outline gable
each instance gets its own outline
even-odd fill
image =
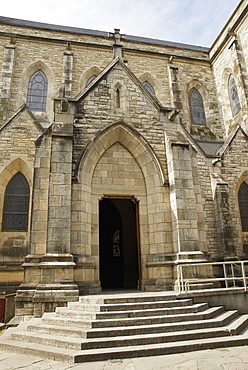
[[[125,83],[132,81],[135,87],[134,90],[132,88],[132,92],[136,93],[136,88],[145,96],[148,102],[154,106],[157,110],[161,111],[170,112],[173,108],[163,107],[162,105],[154,95],[148,92],[141,82],[121,60],[118,57],[115,59],[91,81],[81,93],[77,95],[74,99],[68,99],[71,101],[81,101],[85,99],[92,91],[92,90],[96,89],[99,84],[102,84],[115,90],[120,87],[125,86]],[[116,84],[111,84],[110,82],[113,82],[113,77],[111,81],[109,81],[109,78],[112,74],[116,74]],[[114,98],[114,96],[111,97]]]
[[[77,111],[86,113],[102,119],[112,113],[117,117],[130,116],[138,118],[147,116],[154,116],[154,114],[158,116],[161,111],[169,112],[171,109],[163,107],[157,99],[156,97],[149,93],[137,78],[133,75],[131,71],[123,67],[122,63],[119,62],[114,65],[103,75],[93,81],[78,98],[77,105]]]
[[[26,104],[24,104],[0,127],[0,135],[5,130],[14,125],[14,128],[16,124],[18,127],[18,122],[22,125],[23,129],[25,127],[35,131],[36,132],[40,134],[44,131],[41,125],[37,120]]]
[[[35,152],[35,142],[40,135],[42,134],[42,130],[38,123],[35,123],[32,117],[26,109],[21,109],[18,113],[14,115],[1,127],[0,132],[0,149],[2,164],[4,160],[8,160],[12,157],[21,157],[23,156],[30,159],[34,158]]]
[[[241,154],[242,152],[242,144],[240,144],[244,142],[246,143],[248,138],[247,135],[242,128],[238,125],[236,125],[231,132],[218,152],[218,155],[221,156],[225,155],[226,153],[227,152],[237,146],[240,149],[238,150]]]

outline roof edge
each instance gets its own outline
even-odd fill
[[[96,36],[101,37],[108,38],[109,32],[89,29],[82,28],[69,26],[58,25],[40,22],[26,20],[15,18],[0,16],[0,23],[3,23],[11,25],[18,26],[33,28],[38,28],[40,29],[58,31],[68,33],[75,33],[85,35]],[[141,36],[125,35],[125,40],[129,42],[136,42],[161,46],[164,46],[190,50],[208,53],[209,51],[209,47],[200,46],[188,44],[177,42],[163,40],[159,39],[149,38]]]

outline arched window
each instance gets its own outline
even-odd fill
[[[27,102],[28,107],[33,111],[44,111],[46,110],[47,88],[48,84],[46,75],[40,70],[37,70],[31,77],[29,81],[28,87]]]
[[[29,196],[29,186],[27,181],[25,177],[19,172],[15,175],[14,175],[7,185],[5,193],[4,202],[3,216],[2,229],[4,231],[27,231],[28,223]]]
[[[202,97],[198,90],[196,88],[192,88],[189,92],[188,97],[190,111],[191,121],[192,124],[201,125],[206,125],[206,120],[204,106]]]
[[[144,81],[142,84],[150,94],[155,95],[155,91],[153,87],[148,81]]]
[[[241,109],[238,93],[236,82],[234,75],[230,75],[228,83],[228,88],[230,103],[233,117],[238,114]]]
[[[94,79],[95,79],[96,75],[92,75],[87,81],[85,85],[86,88]]]
[[[238,198],[239,204],[240,214],[242,227],[242,231],[248,231],[248,185],[244,182],[243,182],[240,187],[238,194]]]

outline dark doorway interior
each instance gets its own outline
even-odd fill
[[[102,289],[137,289],[138,285],[138,264],[137,241],[136,218],[136,204],[131,199],[115,198],[105,198],[100,201],[99,210],[99,220],[100,228],[99,232],[100,238],[100,277]]]

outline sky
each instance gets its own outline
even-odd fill
[[[241,0],[0,0],[0,15],[7,17],[16,18],[47,23],[104,31],[113,32],[114,28],[120,28],[122,34],[133,35],[203,46],[210,46],[216,38],[219,33]]]

